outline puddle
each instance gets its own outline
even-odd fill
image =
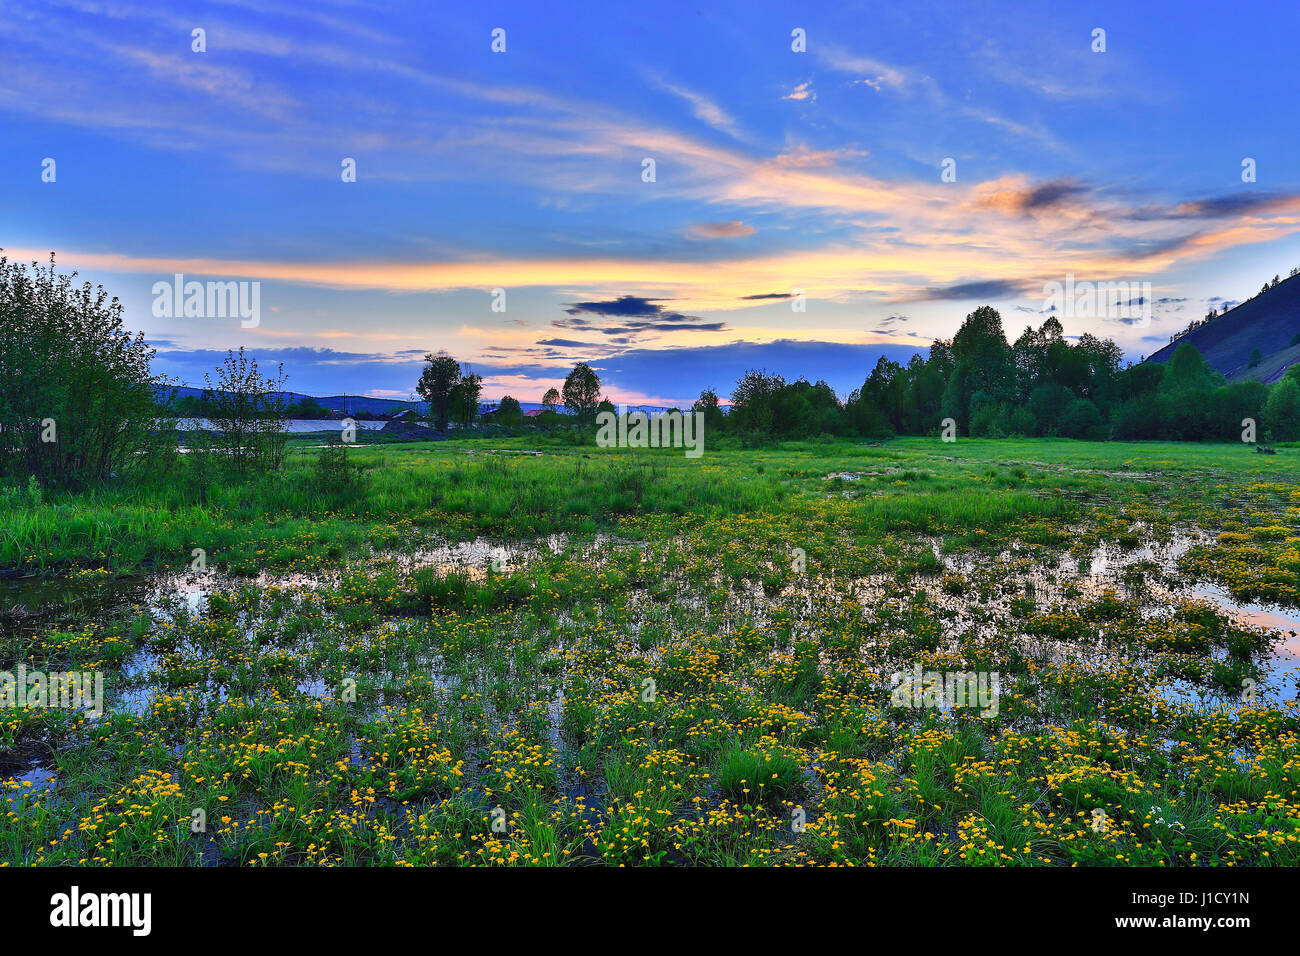
[[[942,539],[924,541],[949,573],[962,578],[961,591],[947,593],[944,579],[922,575],[907,586],[926,595],[944,619],[953,650],[960,635],[1014,625],[1011,603],[1030,594],[1037,608],[1071,607],[1111,591],[1126,598],[1137,594],[1129,572],[1141,571],[1141,591],[1155,614],[1168,613],[1183,599],[1206,600],[1243,626],[1279,632],[1280,640],[1258,660],[1266,673],[1261,699],[1273,703],[1294,698],[1300,683],[1300,611],[1235,601],[1226,590],[1209,582],[1184,582],[1178,563],[1192,548],[1214,540],[1210,533],[1176,533],[1164,540],[1147,540],[1129,548],[1106,542],[1083,556],[1015,543],[994,557],[969,553],[944,553]],[[265,573],[240,579],[217,571],[117,578],[92,573],[65,578],[11,578],[0,582],[0,616],[37,630],[65,620],[82,624],[136,609],[183,632],[187,623],[202,616],[213,593],[236,595],[249,583],[275,592],[274,599],[303,603],[358,572],[357,566],[312,573]],[[851,600],[869,616],[898,597],[900,584],[889,574],[847,580],[830,575],[782,585],[775,593],[756,580],[728,580],[719,569],[701,586],[669,589],[670,598],[641,584],[631,584],[620,596],[622,614],[644,624],[703,614],[714,617],[716,633],[734,633],[743,627],[768,628],[774,611],[793,618],[789,639],[835,627],[835,610]],[[375,557],[369,574],[394,571],[403,576],[430,567],[441,576],[457,573],[475,581],[520,571],[537,561],[562,554],[600,566],[615,550],[636,548],[643,560],[656,561],[684,546],[680,540],[651,546],[605,534],[579,539],[560,534],[525,542],[479,539]],[[147,716],[159,694],[195,689],[209,703],[239,694],[233,678],[200,673],[194,681],[163,685],[166,670],[193,658],[196,670],[206,667],[205,656],[186,644],[160,645],[152,632],[148,643],[127,655],[109,696],[109,712]],[[274,622],[265,621],[265,600],[253,616],[241,612],[237,624],[247,642],[287,659],[280,691],[323,701],[337,694],[337,675],[329,680],[320,669],[328,648],[314,630],[285,643]],[[471,690],[466,676],[442,673],[442,662],[428,658],[401,675],[369,675],[381,705],[402,702],[394,686],[418,673],[438,692]],[[1054,661],[1083,661],[1092,668],[1107,666],[1108,653],[1099,633],[1094,645],[1026,637],[1026,646]],[[337,620],[337,605],[317,608],[324,626],[344,640],[377,643],[392,635],[397,621],[374,618],[359,638]],[[1239,705],[1233,697],[1168,680],[1169,698],[1197,706]],[[548,736],[559,751],[563,690],[547,709]],[[845,472],[827,477],[856,480],[870,472]],[[652,662],[663,649],[658,646],[641,655]],[[602,620],[603,604],[591,609]]]

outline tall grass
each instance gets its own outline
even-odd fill
[[[557,447],[540,456],[518,454],[522,439],[350,448],[346,453],[356,475],[345,484],[323,480],[316,449],[295,449],[279,474],[214,482],[201,496],[197,481],[126,483],[90,491],[29,494],[23,485],[0,490],[0,568],[31,571],[86,564],[121,569],[158,565],[184,567],[197,547],[237,569],[336,559],[366,547],[395,548],[425,536],[527,538],[561,532],[588,533],[636,516],[798,515],[832,522],[855,534],[971,532],[1013,522],[1051,521],[1070,514],[1071,505],[1062,495],[1142,492],[1128,475],[1249,474],[1265,481],[1293,481],[1291,457],[1249,455],[1239,446],[1056,441],[900,440],[881,446],[791,443],[759,450],[712,449],[700,460],[669,450],[596,449],[588,446]],[[823,481],[828,472],[857,470],[883,476],[863,482]],[[1189,497],[1213,493],[1213,483],[1185,482],[1178,491]]]

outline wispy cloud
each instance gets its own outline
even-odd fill
[[[647,75],[652,85],[685,101],[691,108],[692,114],[698,119],[712,127],[734,138],[742,140],[746,138],[740,129],[736,120],[715,102],[702,94],[677,83],[671,82],[650,70]]]
[[[756,228],[739,220],[734,220],[727,222],[710,222],[691,224],[684,233],[688,239],[699,240],[738,238],[754,235]]]

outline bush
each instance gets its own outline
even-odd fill
[[[209,416],[215,430],[212,441],[223,456],[222,461],[238,472],[277,471],[282,463],[287,437],[284,427],[287,417],[287,408],[283,396],[285,380],[282,366],[278,366],[276,377],[261,375],[256,359],[246,358],[242,345],[238,352],[229,351],[223,365],[218,368],[216,383],[208,375],[203,400],[210,410]]]
[[[319,490],[331,495],[335,495],[355,490],[362,482],[361,468],[350,460],[344,443],[333,443],[320,450],[315,465],[314,483]]]
[[[44,483],[85,484],[149,470],[168,469],[175,465],[176,438],[158,403],[158,392],[166,383],[162,377],[153,375],[149,366],[155,351],[145,344],[142,333],[133,336],[122,328],[122,307],[116,298],[110,299],[103,287],[72,286],[73,275],[56,274],[53,254],[46,270],[33,262],[31,270],[0,255],[0,473],[35,476]]]
[[[1284,378],[1272,387],[1264,408],[1264,424],[1270,439],[1277,441],[1291,441],[1300,440],[1300,387],[1294,379]]]
[[[1066,408],[1060,419],[1057,432],[1064,437],[1088,440],[1098,440],[1103,436],[1102,419],[1101,414],[1096,405],[1085,399],[1075,399]]]

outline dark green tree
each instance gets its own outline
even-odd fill
[[[562,395],[564,405],[577,416],[579,423],[583,425],[590,424],[594,418],[600,399],[600,379],[587,363],[579,362],[566,378],[563,386]]]
[[[461,368],[459,362],[443,350],[433,354],[425,354],[426,367],[423,369],[415,390],[429,404],[429,417],[439,431],[446,431],[448,418],[452,403],[453,390],[461,378]]]

